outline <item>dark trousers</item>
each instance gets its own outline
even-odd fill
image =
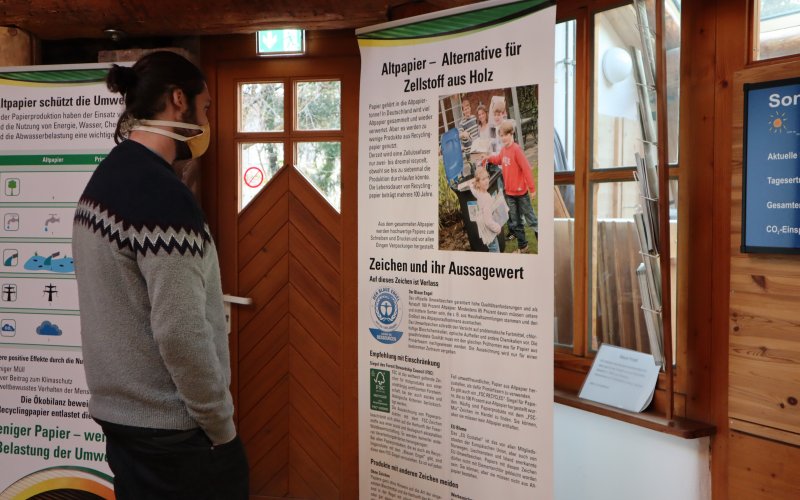
[[[114,487],[117,500],[204,500],[246,500],[249,495],[249,470],[244,448],[238,436],[229,443],[213,447],[203,430],[177,431],[133,428],[102,423],[107,439],[107,456],[109,465],[114,475]]]
[[[525,232],[525,223],[536,231],[538,230],[538,220],[531,203],[530,194],[526,193],[520,196],[513,196],[505,194],[506,202],[509,208],[509,223],[508,221],[509,230],[513,232],[518,242],[518,248],[525,248],[528,244]]]

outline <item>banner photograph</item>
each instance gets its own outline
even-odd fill
[[[362,67],[359,119],[359,364],[358,369],[360,498],[462,498],[547,499],[553,496],[552,444],[553,380],[553,69],[555,2],[531,0],[518,2],[487,2],[359,30]]]

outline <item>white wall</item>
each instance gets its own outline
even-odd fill
[[[623,80],[615,84],[610,83],[603,75],[602,66],[603,57],[607,50],[614,48],[621,48],[628,51],[629,48],[603,16],[598,18],[601,22],[596,27],[595,72],[594,78],[596,95],[595,100],[597,108],[599,114],[614,117],[621,117],[638,122],[637,94],[634,77],[632,72]]]
[[[554,448],[555,500],[710,500],[710,469],[709,438],[683,439],[562,405],[556,404],[554,410]]]

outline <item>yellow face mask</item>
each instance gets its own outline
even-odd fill
[[[131,130],[139,130],[147,132],[159,134],[183,142],[188,148],[191,156],[178,154],[177,160],[193,158],[197,158],[203,155],[206,151],[210,142],[210,124],[201,125],[179,122],[156,120],[139,120]],[[199,134],[187,137],[170,131],[152,126],[166,126],[194,130],[201,130]]]

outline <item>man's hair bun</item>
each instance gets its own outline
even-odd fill
[[[136,85],[137,79],[137,74],[131,67],[121,66],[114,64],[107,75],[106,81],[108,89],[112,92],[118,93],[125,95],[130,89]]]

